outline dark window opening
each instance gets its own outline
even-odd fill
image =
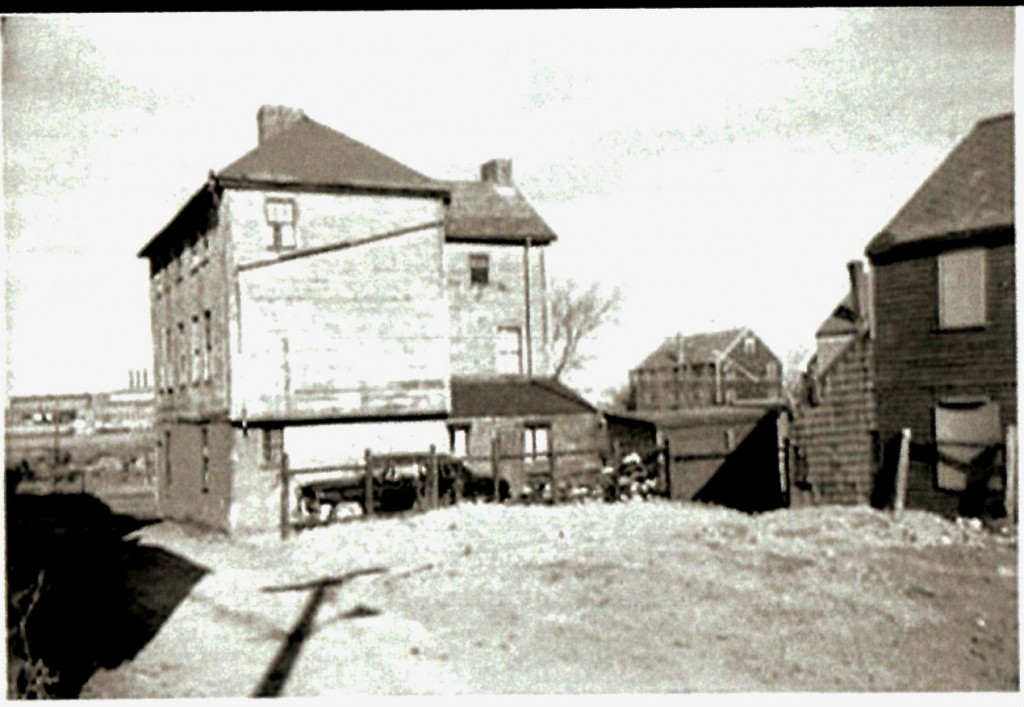
[[[470,276],[470,283],[473,285],[487,285],[489,282],[489,256],[486,254],[472,254],[469,256]]]

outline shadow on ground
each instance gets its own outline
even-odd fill
[[[113,513],[107,504],[88,494],[60,494],[46,495],[8,494],[6,505],[8,640],[8,693],[10,697],[38,696],[70,699],[78,697],[84,685],[99,668],[111,669],[134,657],[147,644],[207,570],[160,548],[143,546],[125,536],[154,521]]]

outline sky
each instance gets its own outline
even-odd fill
[[[594,399],[627,381],[628,372],[668,335],[751,326],[782,359],[813,347],[814,332],[847,290],[846,262],[856,258],[977,120],[1014,110],[1014,9],[970,8],[499,11],[15,16],[4,20],[2,81],[7,395],[110,390],[128,385],[128,370],[151,367],[147,265],[134,256],[207,178],[256,146],[256,111],[261,104],[287,104],[433,178],[476,179],[481,163],[498,156],[512,159],[514,180],[559,238],[548,250],[549,276],[622,287],[624,298],[617,318],[587,344],[591,362],[567,381]]]

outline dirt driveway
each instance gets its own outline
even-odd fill
[[[660,502],[556,507],[462,506],[416,516],[347,523],[305,533],[284,543],[271,536],[232,539],[205,537],[168,523],[139,530],[141,540],[210,569],[136,658],[114,670],[97,672],[83,690],[82,697],[132,697],[365,694],[702,692],[723,691],[1016,691],[1019,683],[1016,538],[952,523],[929,514],[909,512],[898,518],[866,508],[824,508],[789,510],[754,516],[717,508]]]

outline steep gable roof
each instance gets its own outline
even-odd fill
[[[715,332],[701,333],[683,337],[681,342],[683,354],[682,359],[686,364],[699,364],[712,363],[734,343],[740,335],[750,330],[744,327]],[[677,365],[680,360],[679,354],[680,342],[678,337],[673,336],[668,338],[653,352],[647,356],[637,368],[642,369],[664,368]]]
[[[866,251],[869,256],[876,256],[903,245],[960,236],[1014,226],[1014,114],[1007,114],[980,121],[935,170],[883,230],[868,245]]]
[[[545,244],[556,240],[556,235],[515,186],[504,186],[486,181],[453,181],[444,183],[451,189],[451,201],[446,221],[446,234],[449,239],[521,242],[529,238],[536,244]]]
[[[448,192],[444,185],[421,174],[386,155],[358,141],[303,116],[297,121],[268,138],[259,146],[217,173],[220,178],[312,186],[342,186],[373,189]]]
[[[516,376],[480,379],[470,378],[453,378],[451,382],[452,418],[546,415],[584,413],[596,413],[597,409],[574,391],[556,380],[548,378],[529,378]]]

